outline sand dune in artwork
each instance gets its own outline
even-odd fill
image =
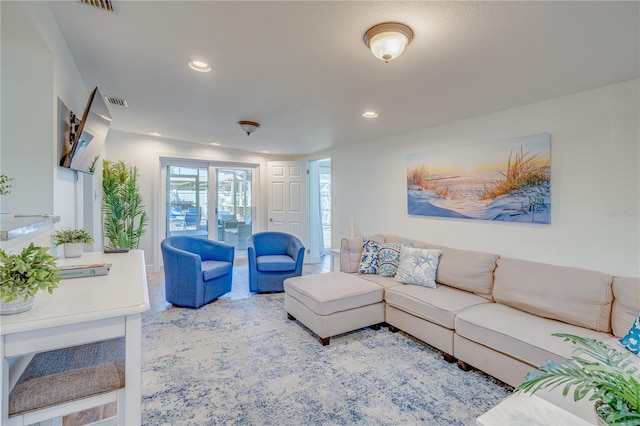
[[[548,156],[525,153],[521,146],[520,151],[511,151],[503,169],[479,172],[466,172],[452,170],[452,174],[430,174],[426,164],[409,168],[407,173],[408,201],[408,214],[471,218],[475,219],[543,223],[550,223],[550,166]]]

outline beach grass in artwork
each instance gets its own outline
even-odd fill
[[[551,209],[550,186],[550,134],[540,134],[481,144],[410,154],[407,159],[408,214],[419,215],[550,224]]]

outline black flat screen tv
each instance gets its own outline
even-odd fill
[[[78,121],[73,113],[69,113],[69,124],[65,126],[59,166],[86,173],[93,174],[112,120],[106,104],[97,86],[91,93],[80,121]]]

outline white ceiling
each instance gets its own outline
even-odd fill
[[[102,11],[75,1],[50,1],[50,6],[89,92],[96,84],[104,95],[127,99],[128,109],[109,105],[113,118],[112,129],[145,135],[157,131],[165,138],[205,144],[216,142],[227,148],[287,154],[309,154],[411,130],[428,127],[639,77],[640,57],[640,2],[443,2],[255,1],[118,1],[118,14]],[[387,64],[373,57],[361,41],[368,27],[387,21],[399,21],[413,28],[415,38],[400,58]],[[193,58],[211,63],[211,73],[195,73],[186,64]],[[249,138],[236,123],[240,120],[258,121],[263,125]],[[360,116],[366,110],[375,110],[380,116],[372,120]]]

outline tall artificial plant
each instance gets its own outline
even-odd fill
[[[129,165],[122,161],[114,162],[107,160],[103,160],[103,197],[102,210],[104,217],[105,248],[111,249],[120,248],[134,249],[138,248],[140,238],[145,232],[149,219],[144,209],[143,199],[138,182],[139,175],[137,167]]]

